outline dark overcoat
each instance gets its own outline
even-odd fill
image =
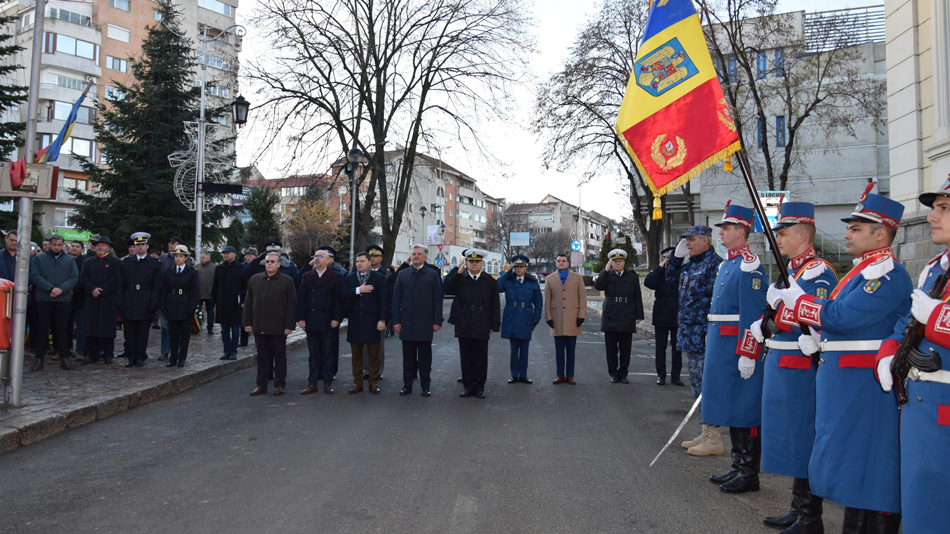
[[[134,255],[121,261],[121,269],[122,279],[121,284],[120,311],[124,320],[151,320],[154,313],[158,306],[159,277],[161,272],[161,265],[159,261],[147,254],[140,262]]]
[[[347,334],[346,339],[348,343],[362,343],[366,344],[379,343],[381,338],[377,325],[379,321],[385,321],[389,314],[390,296],[387,283],[384,276],[378,272],[367,272],[366,283],[373,287],[373,291],[369,293],[356,294],[356,288],[360,285],[358,273],[354,272],[349,273],[344,277],[340,296],[342,300],[344,309],[344,316],[348,319]]]
[[[608,332],[636,332],[637,320],[644,319],[644,314],[639,277],[635,271],[624,270],[620,276],[612,268],[601,273],[594,281],[594,288],[600,291],[604,291],[603,315],[601,325],[601,331]]]
[[[497,280],[499,290],[504,292],[506,301],[501,328],[501,337],[507,339],[516,339],[531,340],[533,327],[540,322],[543,309],[543,297],[537,277],[531,273],[525,273],[523,282],[519,283],[512,270],[503,273]]]
[[[659,266],[650,272],[644,280],[644,286],[654,291],[654,301],[652,315],[652,325],[662,327],[673,328],[677,327],[678,301],[678,286],[666,280],[666,266]]]
[[[400,339],[404,341],[433,341],[433,325],[443,325],[443,298],[441,281],[437,270],[424,267],[418,268],[408,267],[398,273],[393,296],[392,325],[401,325]]]
[[[200,301],[200,277],[198,271],[193,267],[185,267],[183,272],[179,275],[177,267],[163,271],[160,278],[159,301],[159,306],[162,312],[168,320],[173,321],[187,320],[192,318]]]
[[[84,297],[85,291],[80,281],[73,289],[73,293],[71,301],[71,309],[74,310],[84,309],[85,298]],[[81,273],[83,264],[88,257],[85,253],[73,258],[76,263],[77,271],[81,278]]]
[[[455,337],[462,338],[489,339],[491,332],[499,332],[501,320],[498,283],[489,274],[482,272],[476,281],[467,271],[460,275],[457,269],[453,269],[444,279],[443,288],[446,295],[456,295],[455,299],[457,306],[455,329]]]
[[[279,272],[272,276],[268,276],[266,272],[253,275],[248,281],[242,317],[242,326],[251,327],[254,335],[285,335],[285,331],[293,331],[296,325],[297,297],[297,292],[292,278]]]
[[[342,276],[334,270],[327,268],[321,277],[313,270],[304,274],[301,278],[297,296],[297,321],[306,320],[305,331],[324,332],[331,331],[330,321],[341,321],[343,316],[342,301],[339,294],[342,283]]]
[[[116,338],[116,324],[118,313],[118,302],[121,279],[121,261],[115,256],[110,254],[103,257],[97,255],[89,257],[84,263],[80,275],[80,283],[84,289],[85,309],[85,328],[87,337]],[[93,298],[92,291],[99,287],[101,291],[98,297]]]
[[[215,268],[215,274],[211,292],[211,299],[215,306],[215,321],[219,324],[241,324],[243,311],[240,305],[243,303],[246,284],[242,273],[243,267],[235,261],[230,263],[224,261]]]

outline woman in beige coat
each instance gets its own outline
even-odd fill
[[[545,279],[545,311],[547,324],[551,327],[555,342],[557,374],[554,384],[566,383],[575,385],[574,372],[576,338],[582,334],[582,325],[586,318],[587,308],[586,290],[581,276],[569,270],[569,261],[567,255],[561,254],[556,257],[557,270]]]

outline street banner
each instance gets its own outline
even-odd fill
[[[442,242],[439,225],[427,225],[427,245],[435,245],[442,244]]]
[[[511,247],[520,246],[530,246],[530,232],[510,232],[509,242]]]

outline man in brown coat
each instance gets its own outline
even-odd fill
[[[244,303],[243,320],[244,331],[255,334],[257,350],[257,386],[250,394],[254,396],[266,393],[272,365],[275,371],[275,395],[283,395],[286,382],[287,365],[286,352],[286,338],[295,327],[297,296],[294,280],[289,276],[279,272],[280,256],[276,253],[268,253],[264,260],[265,272],[253,275],[249,281]]]
[[[586,290],[581,276],[569,270],[569,261],[566,254],[559,254],[556,259],[557,270],[545,279],[545,311],[547,324],[551,327],[555,342],[557,374],[554,384],[567,383],[574,385],[574,369],[576,340],[582,333],[582,325],[586,318],[587,307]]]

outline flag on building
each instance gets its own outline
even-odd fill
[[[710,56],[701,24],[691,0],[653,0],[652,7],[616,123],[616,131],[654,195],[654,220],[659,218],[660,197],[684,184],[717,162],[728,158],[741,148],[735,125]]]
[[[63,144],[71,135],[80,107],[92,84],[91,83],[74,104],[59,135],[47,146],[34,154],[34,163],[49,163],[57,160]],[[21,185],[26,175],[26,156],[20,160],[11,164],[11,186],[15,188]]]

